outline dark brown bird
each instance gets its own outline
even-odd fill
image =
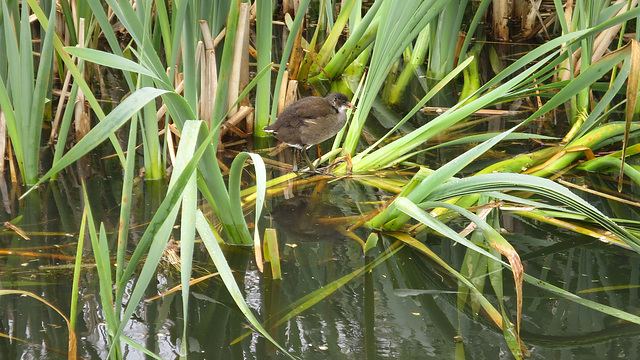
[[[274,124],[264,127],[263,131],[273,133],[275,138],[294,148],[298,152],[302,152],[311,171],[315,172],[316,170],[307,153],[307,149],[311,146],[322,142],[332,137],[340,131],[347,121],[345,110],[353,107],[346,95],[339,92],[334,92],[323,98],[314,96],[303,98],[293,103],[282,111]],[[294,156],[294,172],[297,172],[297,157]]]

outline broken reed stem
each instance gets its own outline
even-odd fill
[[[11,182],[14,184],[18,183],[17,182],[17,173],[16,171],[17,167],[16,160],[13,154],[13,150],[10,137],[8,137],[7,144],[8,156],[10,168],[10,172]]]
[[[291,104],[297,100],[297,96],[298,82],[297,80],[289,80],[287,86],[287,88],[285,98],[284,108],[288,107]]]
[[[67,99],[68,95],[68,91],[71,78],[71,73],[67,70],[63,84],[60,93],[57,107],[56,112],[53,123],[51,127],[51,132],[49,138],[49,145],[54,144],[61,117],[62,119],[62,112],[64,108],[64,104]],[[77,58],[73,55],[71,60],[75,63]]]
[[[307,53],[311,58],[314,63],[318,66],[325,76],[329,81],[330,82],[332,82],[332,78],[329,75],[325,70],[324,68],[318,61],[314,54],[310,51],[306,49],[303,49],[303,51]]]
[[[250,26],[249,17],[249,3],[240,3],[239,16],[235,47],[234,48],[233,61],[229,83],[228,98],[229,116],[233,116],[237,111],[237,106],[232,106],[238,101],[238,97],[240,93],[249,82],[248,61],[248,50]]]
[[[216,39],[219,43],[225,33],[224,29],[215,40],[212,39],[210,30],[206,21],[202,20],[200,22],[201,31],[203,35],[203,42],[205,51],[204,58],[201,69],[202,91],[200,98],[200,103],[201,117],[210,129],[213,113],[213,106],[212,99],[214,99],[216,95],[218,84],[217,66],[216,64],[215,53]]]
[[[239,130],[236,126],[240,121],[244,119],[251,114],[252,114],[254,109],[248,106],[241,106],[237,112],[221,125],[220,132],[220,139],[224,135],[229,131],[232,131],[242,137],[247,137],[246,133],[242,132],[242,134],[238,132]]]
[[[255,112],[253,111],[246,116],[245,126],[245,130],[247,134],[252,134],[254,130],[254,128]]]
[[[160,120],[165,116],[167,110],[166,106],[167,105],[163,103],[163,104],[157,112],[156,115],[157,119]],[[184,90],[184,81],[180,81],[176,87],[174,91],[178,94],[182,94]]]
[[[74,121],[76,133],[75,138],[77,142],[84,137],[91,129],[90,118],[85,107],[85,96],[80,87],[74,105]],[[80,17],[78,28],[78,46],[83,47],[85,42],[84,23],[84,19]],[[81,69],[82,78],[86,78],[87,67],[86,66]]]
[[[297,31],[293,47],[291,54],[289,58],[289,64],[288,69],[290,72],[292,78],[297,79],[303,57],[302,55],[304,50],[302,46],[302,31],[304,27],[304,18],[303,22]]]
[[[287,86],[289,79],[289,74],[288,70],[285,70],[283,74],[282,83],[281,82],[280,90],[278,96],[278,104],[277,115],[279,115],[285,107],[286,102]],[[276,121],[272,118],[272,122]]]

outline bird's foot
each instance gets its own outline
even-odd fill
[[[329,172],[335,167],[335,166],[345,161],[343,160],[339,160],[324,167],[316,168],[310,168],[307,170],[299,170],[293,171],[297,174],[322,175],[326,175],[334,177],[339,177]]]
[[[344,160],[338,160],[324,167],[316,169],[319,171],[321,171],[325,173],[332,169],[336,166],[346,161]]]

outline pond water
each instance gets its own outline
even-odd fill
[[[265,320],[270,333],[290,354],[302,359],[512,359],[501,331],[481,312],[475,313],[469,305],[459,312],[457,282],[445,269],[406,246],[380,265],[357,276],[313,306],[275,328],[268,327],[285,314],[282,310],[297,300],[371,263],[395,241],[382,235],[376,247],[364,256],[362,246],[343,232],[330,220],[359,215],[377,207],[389,194],[353,179],[331,179],[322,193],[315,193],[313,187],[291,188],[286,198],[272,198],[267,205],[268,213],[258,226],[276,228],[279,237],[283,278],[275,281],[257,270],[249,247],[231,246],[225,251],[248,303],[260,320]],[[72,270],[70,257],[74,256],[82,210],[77,185],[67,178],[62,178],[23,201],[6,203],[1,222],[23,215],[17,225],[30,237],[29,241],[7,230],[0,235],[0,286],[3,290],[14,289],[26,290],[48,301],[65,314],[69,314]],[[594,301],[633,313],[639,309],[640,257],[635,253],[527,219],[503,215],[506,237],[522,255],[526,273]],[[522,338],[534,359],[595,359],[640,358],[638,340],[640,328],[525,284],[522,331]],[[189,359],[288,359],[263,338],[250,330],[219,278],[214,276],[192,286],[189,308]],[[66,359],[67,326],[55,310],[32,298],[5,294],[0,297],[0,359]],[[164,359],[178,359],[183,323],[180,291],[139,305],[124,334]],[[79,358],[104,359],[107,353],[107,332],[92,254],[85,249],[85,264],[81,278],[77,329]],[[93,209],[109,231],[117,229],[119,181],[98,174],[88,181]],[[134,191],[135,215],[132,219],[131,241],[138,240],[161,198],[163,183],[139,182]],[[467,249],[439,236],[419,234],[418,238],[450,265],[459,268]],[[148,299],[179,284],[179,272],[167,259],[158,272],[155,284],[147,290]],[[217,271],[197,246],[193,278]],[[515,300],[511,275],[505,271],[505,303],[515,319]],[[125,359],[145,359],[147,355],[129,346],[122,347]],[[496,300],[488,285],[485,296],[496,304]],[[355,234],[366,240],[367,233],[359,229]],[[246,334],[236,345],[229,344]]]

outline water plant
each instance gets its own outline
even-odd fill
[[[443,0],[375,1],[367,10],[361,0],[345,0],[334,20],[336,1],[300,1],[295,15],[284,14],[288,35],[277,67],[273,63],[273,1],[135,1],[87,1],[69,7],[67,2],[59,2],[65,24],[56,23],[56,1],[2,2],[0,45],[12,56],[0,60],[0,115],[4,116],[22,183],[30,186],[24,197],[109,139],[123,175],[118,230],[97,223],[88,191],[83,187],[83,205],[71,303],[77,305],[84,231],[88,230],[109,342],[109,358],[124,358],[123,346],[130,346],[156,358],[161,358],[123,333],[153,280],[176,223],[180,223],[180,280],[183,317],[180,357],[188,357],[189,294],[195,244],[199,237],[238,309],[251,325],[288,357],[292,357],[269,332],[387,261],[402,269],[400,249],[409,247],[443,267],[457,284],[456,304],[460,323],[467,308],[482,309],[493,326],[501,330],[510,352],[517,358],[524,358],[529,350],[521,328],[524,283],[581,305],[638,325],[640,318],[628,312],[577,296],[523,270],[521,255],[500,231],[502,220],[497,211],[509,212],[525,218],[547,221],[640,252],[640,242],[635,231],[553,180],[572,168],[603,172],[616,169],[638,184],[637,170],[626,162],[639,151],[628,140],[638,132],[638,34],[625,44],[622,40],[626,24],[640,15],[636,4],[622,2],[593,9],[580,2],[569,21],[569,9],[554,1],[560,32],[506,66],[495,66],[495,74],[481,85],[478,62],[484,51],[501,51],[471,38],[483,34],[480,23],[490,2],[480,1],[465,36],[459,36],[468,2]],[[320,160],[346,159],[333,168],[333,175],[385,188],[394,198],[356,219],[344,219],[350,237],[361,243],[366,262],[362,267],[306,295],[261,320],[249,309],[220,245],[252,245],[256,267],[263,268],[260,220],[265,197],[284,193],[287,182],[323,187],[324,176],[302,179],[290,173],[268,181],[262,155],[239,151],[229,167],[218,158],[217,151],[224,146],[222,133],[229,131],[264,142],[262,128],[276,118],[282,93],[295,92],[295,84],[288,81],[288,72],[299,82],[349,93],[358,107],[350,113],[350,123],[334,140],[333,149]],[[498,132],[461,137],[437,147],[479,143],[435,170],[415,160],[432,148],[424,144],[469,122],[469,117],[489,107],[535,97],[541,103],[526,119]],[[64,146],[73,123],[89,115],[59,106],[59,138],[50,167],[40,162],[40,136],[54,65],[65,82],[63,94],[69,94],[68,103],[85,102],[99,121],[68,150]],[[498,162],[472,173],[464,171],[492,148],[506,141],[530,139],[525,127],[566,105],[568,130],[557,145]],[[134,245],[128,237],[139,140],[142,144],[145,177],[149,182],[169,176],[169,183],[151,221]],[[361,138],[376,108],[400,103],[412,82],[424,93],[381,137],[366,145]],[[91,83],[91,72],[86,69],[108,69],[122,74],[126,95],[106,114]],[[447,262],[423,239],[441,236],[468,248],[460,267]],[[395,131],[407,125],[425,105],[445,99],[451,107],[399,137]],[[388,169],[404,169],[406,165],[417,168],[403,184],[372,178]],[[34,33],[27,17],[32,14],[44,30],[37,70],[30,43]],[[302,34],[307,8],[318,14],[316,30],[305,40]],[[266,228],[268,259],[277,263],[277,231]],[[513,276],[515,303],[505,301],[504,268]],[[241,190],[242,176],[248,163],[254,165],[255,186]],[[250,68],[251,30],[255,29],[256,65]],[[465,86],[458,99],[447,99],[443,89],[460,87]],[[621,142],[619,153],[594,154],[598,149]],[[614,109],[625,105],[625,121],[612,121]],[[216,222],[207,217],[198,199],[212,209]],[[60,24],[70,35],[65,39],[52,30]],[[613,35],[597,35],[620,30],[619,41],[612,44]],[[611,45],[613,52],[597,57],[592,56]],[[460,231],[453,223],[463,218],[466,228]],[[75,309],[68,324],[72,335],[75,321]],[[464,352],[464,340],[456,343],[456,352]],[[117,140],[118,132],[127,133],[127,142]],[[248,99],[255,93],[255,116]],[[364,230],[366,241],[354,233],[356,229]],[[69,358],[75,358],[75,349],[69,345]],[[236,125],[245,119],[244,132]],[[116,19],[121,33],[113,29]],[[270,72],[277,71],[274,84]]]

